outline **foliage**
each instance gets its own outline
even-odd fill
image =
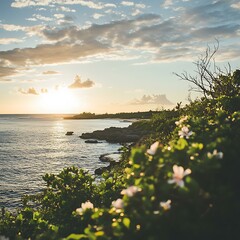
[[[70,117],[66,117],[66,119],[150,119],[154,114],[161,113],[161,111],[153,111],[149,110],[151,111],[141,112],[126,112],[111,114],[107,113],[103,114],[97,114],[88,112],[84,112],[74,116]]]
[[[166,111],[154,116],[151,120],[139,123],[143,128],[155,130],[155,132],[142,141],[143,145],[137,145],[128,152],[125,148],[123,160],[110,171],[103,174],[102,180],[98,181],[86,172],[74,167],[65,169],[57,175],[51,174],[44,175],[44,179],[47,184],[46,189],[40,194],[26,197],[23,208],[18,210],[17,214],[3,211],[0,222],[0,234],[13,239],[59,239],[126,240],[136,239],[140,240],[177,239],[237,239],[240,224],[239,220],[240,208],[239,202],[240,192],[239,184],[240,180],[239,142],[240,126],[239,95],[237,91],[231,94],[222,94],[212,99],[199,99],[182,108]],[[228,78],[236,75],[237,71]]]

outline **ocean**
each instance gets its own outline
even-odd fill
[[[63,168],[73,166],[85,169],[90,173],[94,173],[94,170],[107,164],[100,161],[98,157],[102,154],[116,152],[119,148],[121,144],[111,144],[104,141],[98,144],[93,144],[85,143],[84,139],[78,137],[85,132],[91,132],[95,130],[102,130],[108,127],[126,127],[131,124],[128,122],[123,122],[119,120],[106,119],[102,120],[64,120],[62,115],[0,115],[0,207],[5,207],[9,209],[20,207],[21,201],[21,197],[25,194],[30,194],[38,192],[46,185],[41,177],[47,173],[59,173]],[[69,136],[64,135],[68,131],[73,131],[74,135]]]

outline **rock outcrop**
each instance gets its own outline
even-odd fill
[[[114,127],[110,127],[103,130],[98,130],[91,133],[83,133],[80,137],[80,138],[85,139],[91,139],[106,140],[107,142],[114,143],[122,143],[137,142],[140,138],[146,134],[146,132],[144,131],[139,131],[138,129],[129,127],[125,128]]]

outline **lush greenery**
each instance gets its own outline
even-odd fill
[[[40,194],[32,196],[26,196],[23,201],[25,205],[16,214],[3,210],[0,222],[1,235],[14,239],[90,239],[95,240],[120,239],[127,240],[140,239],[147,240],[170,239],[236,239],[239,235],[240,223],[239,219],[240,209],[239,199],[240,195],[239,180],[240,163],[239,159],[240,121],[239,72],[235,70],[233,74],[218,76],[219,81],[227,82],[226,87],[233,89],[227,92],[225,88],[216,88],[217,94],[212,94],[210,98],[199,99],[182,108],[178,107],[173,110],[154,115],[150,121],[141,123],[143,128],[156,129],[151,135],[147,136],[137,145],[130,150],[125,150],[122,161],[108,173],[104,173],[102,181],[96,181],[93,176],[82,170],[74,167],[65,169],[57,175],[51,174],[45,175],[46,189]]]

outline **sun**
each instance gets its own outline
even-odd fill
[[[67,88],[62,87],[60,88],[50,90],[46,93],[41,94],[40,103],[41,108],[43,113],[72,113],[79,112],[81,108],[81,102],[72,92],[72,91]]]

